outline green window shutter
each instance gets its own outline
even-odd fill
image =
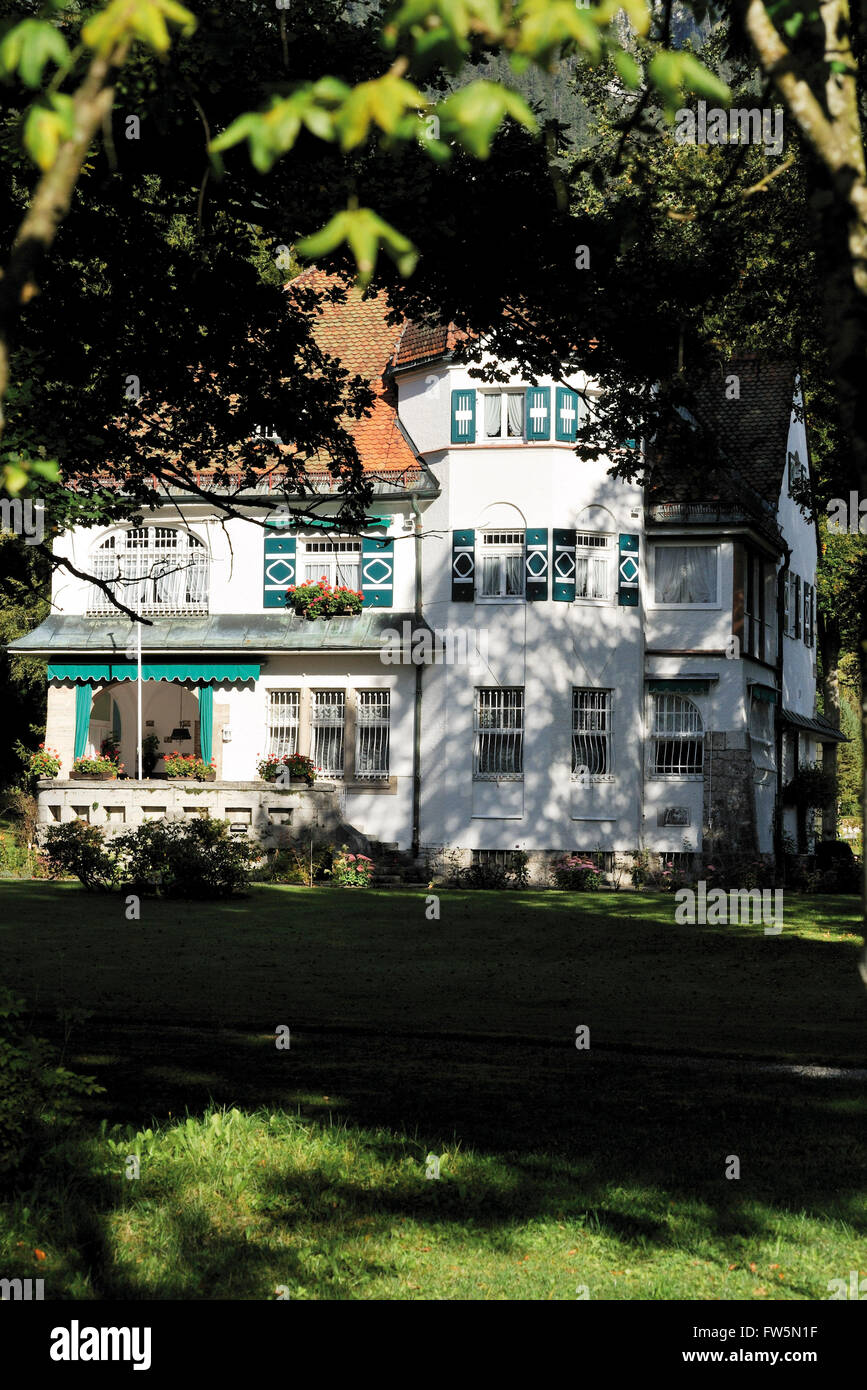
[[[553,531],[553,573],[552,596],[555,601],[570,602],[575,600],[576,580],[576,531],[572,529],[555,529]]]
[[[556,404],[555,439],[562,442],[574,442],[579,422],[579,396],[576,392],[568,388],[558,387],[556,391]]]
[[[368,608],[375,607],[391,607],[393,603],[394,543],[393,537],[377,538],[364,536],[362,540],[361,586],[364,597],[364,606]]]
[[[639,561],[639,535],[630,533],[621,533],[619,539],[618,601],[619,606],[638,606],[638,587],[640,570]]]
[[[475,545],[475,534],[473,529],[453,530],[452,563],[452,601],[474,601]]]
[[[526,529],[525,543],[526,547],[525,558],[526,590],[526,600],[531,601],[547,600],[548,595],[548,528]]]
[[[296,537],[264,531],[264,577],[263,608],[268,609],[286,609],[286,589],[296,583]]]
[[[526,440],[549,440],[551,436],[551,387],[529,387],[526,393]]]
[[[451,390],[451,443],[474,443],[476,438],[476,390],[472,388]]]

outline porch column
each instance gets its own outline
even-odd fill
[[[69,684],[60,684],[49,682],[47,691],[46,748],[57,749],[62,761],[61,778],[66,779],[71,769],[74,756],[76,711],[76,687]]]

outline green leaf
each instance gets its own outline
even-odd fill
[[[417,251],[409,240],[369,208],[345,210],[336,214],[324,228],[299,242],[296,249],[305,259],[315,259],[329,254],[344,242],[348,244],[355,258],[360,286],[367,287],[375,270],[381,245],[396,263],[401,274],[407,276],[411,274],[417,262]]]
[[[642,75],[639,67],[632,55],[622,49],[615,49],[613,56],[613,60],[619,76],[625,85],[632,90],[638,89]]]
[[[479,80],[455,92],[435,110],[444,130],[452,134],[469,152],[481,159],[489,157],[492,140],[505,117],[510,116],[534,134],[538,131],[538,126],[531,110],[522,97],[496,83]]]
[[[68,95],[56,93],[42,99],[29,108],[24,124],[23,141],[26,150],[43,171],[51,168],[55,161],[61,143],[74,137],[75,129],[75,113],[72,99]]]
[[[53,61],[59,68],[65,64],[69,56],[69,48],[61,32],[50,23],[35,19],[26,19],[7,33],[0,45],[0,68],[9,73],[17,72],[25,84],[32,88],[40,87],[44,66]]]
[[[727,84],[712,72],[691,53],[680,53],[682,83],[686,89],[702,97],[728,105],[731,100],[731,92]]]

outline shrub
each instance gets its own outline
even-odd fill
[[[363,593],[344,586],[333,587],[327,581],[326,577],[322,576],[319,581],[298,586],[290,586],[287,592],[287,602],[297,615],[302,615],[310,619],[324,618],[337,615],[361,613],[363,605]]]
[[[107,848],[101,829],[77,818],[71,822],[49,826],[45,836],[45,852],[51,876],[56,878],[63,874],[71,874],[78,878],[88,891],[111,891],[119,886],[119,866],[115,846]]]
[[[230,896],[246,887],[261,850],[244,839],[230,835],[228,821],[197,817],[189,821],[151,821],[106,842],[100,828],[81,821],[50,827],[46,835],[46,852],[55,877],[61,872],[73,873],[89,891],[123,890],[143,896],[160,892],[165,896],[179,898],[216,899]]]
[[[552,868],[555,881],[559,888],[574,891],[585,891],[599,888],[604,880],[598,865],[584,856],[577,854],[570,854],[563,856],[554,862]]]
[[[79,1097],[100,1093],[104,1090],[91,1076],[80,1076],[59,1065],[54,1052],[45,1041],[28,1033],[22,1017],[25,1004],[3,988],[0,992],[0,1181],[7,1182],[30,1160],[54,1127],[70,1121],[77,1114]]]
[[[206,763],[194,754],[184,755],[178,752],[163,755],[165,766],[166,777],[172,779],[185,778],[199,781],[212,780],[210,776],[216,766],[213,758],[210,763]]]
[[[248,886],[254,865],[262,851],[245,838],[230,835],[228,821],[195,816],[192,820],[167,820],[146,822],[133,831],[117,836],[114,842],[122,857],[123,890],[143,895],[159,890],[166,897],[194,899],[219,899],[234,895]]]
[[[366,855],[349,853],[348,848],[345,844],[334,856],[330,874],[333,882],[341,886],[349,886],[370,887],[375,870],[374,862]]]
[[[269,854],[266,863],[256,870],[253,875],[257,881],[293,885],[311,886],[325,877],[331,870],[335,848],[329,843],[314,843],[311,854],[309,843],[307,847],[284,846]]]
[[[647,881],[650,875],[649,862],[649,853],[646,849],[635,852],[633,859],[633,863],[630,873],[632,883],[635,888],[640,889]]]

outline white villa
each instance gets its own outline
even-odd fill
[[[173,494],[139,528],[75,529],[56,543],[79,570],[116,582],[123,600],[153,621],[143,631],[143,733],[216,764],[217,780],[192,799],[156,780],[103,783],[96,792],[66,778],[74,758],[97,752],[107,732],[118,734],[126,770],[136,768],[137,729],[134,628],[99,588],[56,571],[50,617],[10,650],[46,661],[48,688],[47,743],[63,757],[61,777],[40,787],[42,823],[83,815],[112,829],[151,815],[212,811],[254,831],[305,824],[303,789],[277,799],[256,777],[259,754],[309,753],[343,820],[370,838],[414,852],[457,850],[468,860],[527,850],[535,873],[554,852],[696,854],[719,842],[770,855],[782,787],[799,764],[816,761],[818,745],[841,737],[816,713],[815,592],[816,534],[790,496],[790,485],[810,463],[805,426],[797,417],[798,383],[790,367],[741,358],[707,387],[706,408],[725,442],[730,488],[709,496],[700,458],[692,486],[666,493],[611,479],[609,458],[583,463],[574,455],[575,422],[600,385],[588,379],[485,386],[454,358],[454,335],[446,328],[386,325],[384,300],[349,295],[326,311],[321,331],[327,349],[370,379],[378,397],[371,417],[354,425],[358,449],[375,491],[363,535],[341,535],[326,523],[339,503],[323,477],[319,526],[293,527],[276,507],[283,499],[262,488],[247,519],[222,520],[207,501]],[[323,575],[364,592],[361,614],[311,621],[286,609],[286,586]],[[724,381],[738,374],[740,398],[727,400]]]

